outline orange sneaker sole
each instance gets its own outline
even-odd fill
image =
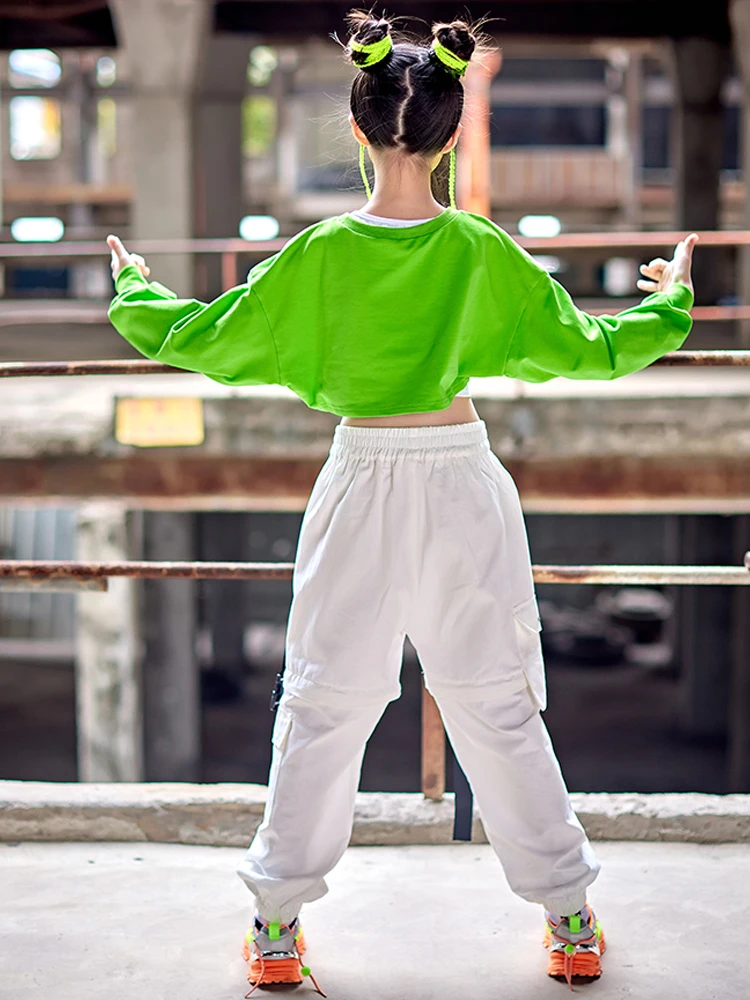
[[[252,986],[279,983],[285,983],[290,984],[303,982],[304,978],[301,972],[302,964],[297,958],[279,959],[270,959],[262,963],[259,958],[251,953],[250,947],[247,941],[243,941],[242,950],[242,956],[249,965],[247,979]],[[298,954],[301,956],[305,952],[306,948],[304,933],[300,933],[296,941]]]
[[[250,962],[247,978],[249,983],[253,986],[271,984],[295,984],[303,982],[304,978],[301,973],[301,963],[297,958],[287,959],[266,960],[261,969],[261,962],[257,958]]]
[[[600,956],[586,952],[576,952],[573,956],[571,966],[571,975],[589,978],[597,978],[601,976],[602,970]],[[548,976],[565,978],[565,955],[560,952],[554,952],[550,954],[547,972]],[[548,929],[545,929],[543,945],[548,949],[552,946],[552,937]],[[603,931],[598,941],[601,954],[606,951],[606,940]]]

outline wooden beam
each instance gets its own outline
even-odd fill
[[[116,457],[75,455],[0,459],[0,496],[4,502],[56,502],[79,498],[108,498],[151,509],[198,509],[303,510],[323,460],[301,458],[275,459],[219,454],[186,455],[178,449],[159,449]],[[503,462],[515,480],[527,510],[648,510],[750,512],[750,463],[733,454],[687,455],[569,457],[558,459],[510,459]]]
[[[132,199],[132,185],[124,183],[97,184],[81,183],[56,183],[40,185],[7,181],[3,186],[3,199],[6,204],[17,203],[48,204],[126,204]]]

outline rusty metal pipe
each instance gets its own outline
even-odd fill
[[[671,248],[686,237],[687,230],[675,231],[567,233],[552,237],[524,237],[512,234],[517,243],[529,251],[558,250]],[[274,253],[284,247],[289,238],[250,242],[236,238],[171,239],[143,239],[128,241],[128,248],[143,255],[179,254]],[[71,241],[56,243],[0,243],[0,260],[63,257],[109,257],[104,241]],[[699,231],[701,246],[750,246],[750,230]]]
[[[0,565],[0,579],[57,580],[65,579],[86,580],[114,577],[126,577],[146,579],[291,579],[294,563],[169,562],[133,561],[102,562],[1,560]],[[639,566],[635,565],[579,566],[539,565],[533,567],[535,583],[642,585],[750,585],[750,552],[745,557],[745,567],[703,566]]]
[[[220,239],[144,239],[127,241],[129,250],[144,255],[179,254],[183,253],[200,254],[222,254],[226,253],[269,254],[282,250],[288,239],[279,239],[249,242],[238,238]],[[0,260],[71,257],[109,258],[109,251],[102,239],[101,241],[65,241],[58,243],[0,243]]]
[[[77,376],[94,375],[141,375],[183,373],[183,370],[148,360],[115,360],[67,362],[56,361],[48,362],[0,362],[0,378]],[[732,351],[680,351],[668,353],[653,363],[652,367],[750,367],[750,350]],[[750,319],[750,308],[747,315]]]
[[[131,375],[183,373],[183,370],[173,368],[158,362],[145,359],[66,362],[59,361],[45,362],[9,362],[0,364],[0,378],[29,377],[46,377],[96,375]]]
[[[45,561],[1,560],[0,565],[0,580],[7,578],[25,578],[30,580],[49,579],[91,579],[115,577],[125,577],[145,579],[236,579],[240,580],[291,579],[294,564],[290,563],[176,562],[136,561],[101,562],[84,562],[72,560]]]
[[[750,351],[677,351],[668,353],[648,367],[709,367],[713,366],[730,367],[750,367]],[[748,309],[748,318],[750,318],[750,309]]]

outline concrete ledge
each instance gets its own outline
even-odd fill
[[[0,842],[33,841],[130,841],[242,847],[248,844],[261,820],[266,798],[266,786],[245,784],[194,785],[181,783],[103,784],[0,781]],[[590,838],[597,840],[669,841],[691,843],[750,843],[750,795],[573,793],[573,805]],[[351,844],[385,846],[447,844],[452,842],[453,796],[448,794],[442,802],[431,802],[418,793],[358,793]],[[487,842],[479,818],[475,814],[474,841]]]

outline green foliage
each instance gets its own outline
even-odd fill
[[[258,157],[266,155],[271,151],[276,132],[276,104],[273,98],[265,95],[254,95],[244,99],[242,107],[243,135],[242,139],[243,153],[245,157]]]

